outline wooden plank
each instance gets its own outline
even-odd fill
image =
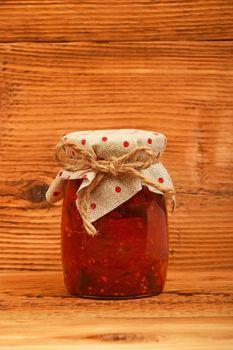
[[[1,303],[1,310],[7,311],[6,318],[21,311],[30,312],[33,317],[36,321],[38,311],[44,312],[44,320],[49,312],[58,313],[63,310],[67,318],[73,318],[78,311],[79,317],[89,317],[101,315],[104,311],[104,316],[110,318],[116,318],[125,316],[126,318],[135,317],[151,318],[156,317],[206,317],[210,316],[217,317],[224,317],[233,316],[232,301],[232,287],[233,283],[230,269],[222,270],[218,269],[214,271],[208,269],[201,271],[169,271],[165,291],[161,294],[154,297],[113,301],[109,300],[101,300],[78,298],[69,295],[64,286],[62,272],[30,272],[26,271],[16,272],[1,272],[0,277],[1,285],[0,289]],[[33,309],[29,306],[33,304]]]
[[[232,199],[214,195],[178,194],[178,205],[176,213],[170,219],[170,268],[172,271],[177,270],[202,270],[208,268],[231,268],[233,264],[232,248],[233,250],[233,238],[232,229],[233,225],[232,210]],[[0,248],[0,263],[1,269],[16,269],[20,270],[24,269],[45,270],[60,270],[60,216],[61,208],[57,205],[49,208],[45,203],[41,206],[22,199],[16,199],[12,196],[7,196],[0,210],[1,223]]]
[[[53,176],[57,168],[53,162],[53,147],[62,134],[76,129],[130,127],[153,129],[165,132],[168,137],[168,147],[164,159],[178,186],[194,191],[203,190],[228,191],[232,180],[231,164],[232,156],[229,150],[232,144],[231,136],[233,103],[231,98],[233,78],[232,69],[232,45],[228,43],[183,43],[125,43],[95,44],[86,43],[78,44],[23,44],[1,45],[2,69],[1,81],[2,85],[2,100],[1,119],[3,123],[2,140],[5,146],[0,152],[4,167],[1,174],[1,178],[10,180],[21,179],[23,174],[32,174],[29,178],[25,175],[25,180],[35,180],[33,172],[40,176]],[[182,181],[177,181],[177,174],[182,177]],[[179,162],[173,157],[179,157]],[[35,126],[35,120],[39,121]],[[209,171],[214,167],[215,171]]]
[[[0,259],[2,268],[55,270],[60,269],[59,250],[59,235],[60,205],[49,207],[44,200],[44,192],[58,169],[53,160],[53,148],[61,135],[72,130],[133,127],[164,132],[168,137],[168,146],[164,156],[164,162],[171,173],[178,193],[178,208],[171,220],[171,268],[197,269],[232,266],[232,152],[233,106],[232,95],[233,77],[231,44],[226,42],[208,43],[153,43],[101,43],[37,44],[0,44],[2,101],[1,110],[1,141],[4,146],[0,150],[0,155],[2,167],[0,177],[1,207],[1,227],[0,243],[2,251]]]
[[[29,272],[11,273],[0,273],[1,287],[0,293],[1,305],[1,322],[0,347],[6,349],[13,347],[18,350],[30,345],[30,349],[52,349],[59,348],[73,349],[77,348],[82,349],[142,349],[184,349],[231,349],[233,344],[232,327],[232,278],[231,271],[223,270],[207,271],[191,273],[175,272],[169,274],[166,288],[164,293],[154,297],[140,299],[119,301],[106,301],[75,298],[68,295],[64,288],[60,273]]]
[[[172,318],[164,319],[156,318],[148,319],[126,318],[113,320],[108,318],[99,320],[98,318],[90,319],[79,317],[77,312],[76,317],[63,323],[62,315],[56,315],[56,319],[50,315],[47,316],[52,322],[52,324],[47,321],[45,324],[40,322],[32,323],[30,319],[26,322],[21,322],[19,316],[17,320],[9,320],[6,324],[9,328],[3,327],[2,330],[7,332],[2,337],[1,343],[4,350],[9,350],[13,347],[17,350],[23,350],[30,345],[30,350],[35,350],[39,348],[43,348],[43,350],[60,350],[65,349],[70,350],[74,350],[78,347],[81,350],[116,350],[120,348],[123,350],[141,350],[142,348],[148,350],[154,350],[157,346],[163,350],[178,349],[194,349],[197,347],[201,350],[232,350],[232,318],[213,318],[209,317],[205,318]]]
[[[90,0],[86,1],[58,0],[54,1],[48,0],[3,0],[0,5],[0,42],[27,41],[54,41],[58,42],[65,41],[81,41],[85,40],[96,41],[110,40],[123,41],[132,40],[136,41],[147,40],[184,40],[233,39],[233,25],[232,21],[233,9],[233,4],[231,0],[193,0],[189,1],[175,0],[156,1],[144,0]]]

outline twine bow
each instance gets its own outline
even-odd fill
[[[95,190],[104,179],[109,175],[116,177],[123,175],[133,176],[141,180],[145,184],[149,185],[163,193],[166,199],[170,199],[174,196],[175,192],[173,188],[169,188],[159,183],[150,180],[140,172],[141,169],[145,169],[158,162],[159,162],[159,155],[156,155],[150,148],[143,146],[139,146],[119,157],[111,157],[107,160],[98,158],[95,154],[84,148],[79,148],[76,144],[69,141],[62,141],[57,144],[55,151],[55,159],[62,168],[68,171],[73,172],[80,170],[93,171],[97,174],[96,175],[92,182],[88,186],[83,188],[79,193],[80,203],[79,211],[82,218],[85,230],[88,234],[93,236],[97,234],[97,231],[93,224],[88,220],[87,213],[87,204],[89,201],[90,193]],[[66,152],[68,148],[70,152]],[[73,155],[73,156],[68,155],[69,153]],[[174,201],[173,203],[173,210],[174,208]]]

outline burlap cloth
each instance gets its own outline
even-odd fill
[[[145,169],[139,171],[149,179],[167,188],[174,189],[172,181],[167,171],[160,160],[166,146],[166,138],[163,134],[151,131],[138,130],[132,129],[119,129],[117,130],[101,130],[73,132],[64,136],[61,141],[65,144],[70,142],[91,152],[96,159],[108,159],[113,156],[118,157],[125,154],[139,146],[145,146],[151,149],[155,153],[158,162]],[[142,185],[147,186],[150,191],[162,194],[164,192],[145,184],[138,178],[131,176],[123,175],[116,177],[109,174],[94,191],[90,193],[89,203],[87,203],[87,216],[89,221],[92,222],[103,216],[129,199],[142,189]],[[78,210],[80,206],[78,193],[85,187],[90,185],[90,184],[96,176],[96,172],[91,169],[84,170],[68,171],[64,169],[60,169],[56,177],[51,184],[45,196],[49,202],[56,202],[62,198],[64,193],[65,184],[68,179],[82,179],[81,185],[77,191],[76,205]],[[77,157],[76,152],[70,147],[66,147],[65,151],[68,158],[73,158]]]

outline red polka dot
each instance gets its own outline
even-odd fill
[[[152,139],[150,138],[148,138],[147,142],[148,144],[152,144]]]
[[[161,183],[165,182],[164,181],[164,180],[161,176],[159,179],[158,177],[158,182]]]
[[[82,141],[81,139],[81,144],[84,145],[86,144],[86,140],[84,138]]]
[[[102,137],[102,141],[105,142],[109,139],[106,137]]]
[[[128,147],[129,146],[129,142],[128,141],[124,141],[123,144],[124,147]]]
[[[90,207],[93,209],[97,208],[96,207],[96,203],[91,203]]]
[[[59,176],[61,176],[63,172],[61,171],[60,170]]]
[[[55,197],[59,195],[59,191],[55,191],[53,194],[54,197],[55,195]]]
[[[115,192],[119,193],[120,191],[121,193],[121,188],[122,187],[119,186],[115,187]]]

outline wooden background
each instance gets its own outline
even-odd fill
[[[230,347],[230,322],[227,317],[232,314],[231,293],[219,299],[216,295],[218,291],[230,293],[231,270],[233,266],[233,186],[232,166],[233,96],[233,2],[229,0],[190,1],[94,0],[77,1],[65,0],[6,0],[0,2],[0,121],[0,156],[1,162],[0,185],[0,265],[3,290],[2,296],[8,299],[3,305],[7,313],[4,319],[8,326],[9,338],[0,339],[0,346],[15,345],[14,340],[20,330],[12,320],[20,313],[26,325],[30,324],[29,309],[22,313],[22,308],[29,303],[42,312],[51,312],[53,304],[55,314],[59,313],[56,286],[61,293],[59,302],[64,303],[63,297],[68,297],[62,286],[59,245],[60,241],[60,215],[61,203],[51,206],[46,203],[44,195],[58,168],[53,159],[54,146],[62,135],[70,131],[94,128],[141,128],[165,133],[168,138],[168,145],[164,157],[164,163],[171,174],[177,190],[177,210],[170,220],[170,266],[167,293],[157,299],[170,305],[169,313],[161,313],[163,317],[175,317],[180,312],[181,328],[189,321],[185,320],[202,304],[204,309],[195,316],[218,317],[207,322],[219,335],[218,341],[221,349]],[[121,336],[117,327],[116,338],[91,339],[99,344],[103,350],[103,343],[133,343],[136,350],[137,342],[144,341],[143,348],[152,348],[161,338]],[[168,338],[164,345],[164,349],[191,341],[180,332],[176,342],[168,327]],[[142,309],[146,318],[152,318],[150,309],[161,316],[159,309],[153,309],[153,302],[137,301],[138,310]],[[125,310],[132,310],[132,302],[115,306],[110,302],[106,302],[116,320],[120,316],[119,306]],[[204,299],[179,299],[183,281],[183,292],[196,296],[199,290],[204,290]],[[91,302],[97,315],[103,315],[103,304]],[[200,349],[206,334],[201,337],[195,333],[193,338]],[[194,305],[185,313],[180,310],[179,302]],[[83,341],[80,336],[64,335],[63,340]],[[216,339],[205,344],[205,348],[215,349]],[[25,345],[31,335],[25,334],[25,339],[18,342],[18,347]],[[217,304],[219,309],[212,310],[207,302],[207,296],[212,304]],[[194,286],[189,276],[194,276],[199,286]],[[137,318],[138,314],[125,311],[128,316]],[[139,325],[135,322],[132,326],[132,334]],[[203,281],[209,278],[209,285],[202,286]],[[47,297],[45,305],[40,300],[41,296]],[[84,309],[89,302],[79,301]],[[18,283],[25,280],[25,289]],[[48,343],[46,335],[41,344]],[[84,323],[90,324],[87,314]],[[224,322],[224,331],[218,327]],[[178,276],[178,286],[173,276]],[[205,328],[200,319],[198,325]],[[65,315],[75,318],[74,313]],[[41,288],[40,281],[47,287]],[[227,343],[220,342],[227,339]]]

